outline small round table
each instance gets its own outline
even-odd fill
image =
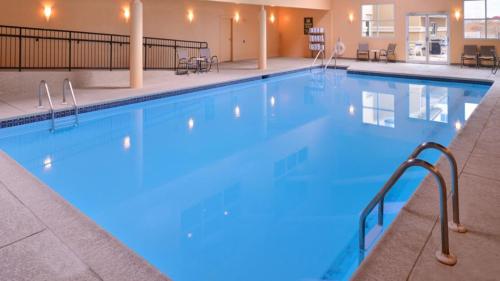
[[[373,53],[373,58],[370,60],[375,61],[379,61],[380,59],[380,50],[376,49],[372,49],[371,51],[370,49],[370,53]]]

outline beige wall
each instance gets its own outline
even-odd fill
[[[462,0],[328,0],[331,6],[331,10],[268,7],[268,17],[274,12],[276,19],[275,23],[268,22],[268,56],[309,57],[310,53],[308,49],[308,37],[303,34],[303,17],[313,17],[315,26],[326,28],[326,46],[328,55],[338,37],[346,44],[347,50],[345,57],[354,58],[358,43],[368,42],[371,48],[386,48],[389,43],[397,43],[398,60],[406,60],[406,14],[414,12],[445,12],[450,14],[451,61],[458,64],[464,44],[495,44],[500,51],[500,40],[464,40],[463,35],[463,20],[456,21],[453,15],[455,10],[459,9],[463,15]],[[220,18],[232,18],[237,10],[241,17],[240,22],[234,24],[233,37],[233,60],[257,58],[258,53],[258,5],[235,4],[202,0],[144,0],[145,36],[207,41],[214,54],[218,54],[220,47]],[[128,0],[0,0],[0,24],[48,28],[54,28],[111,33],[128,34],[129,28],[122,14],[123,7],[127,6]],[[361,38],[360,5],[370,3],[395,3],[395,36],[387,38]],[[54,3],[54,15],[48,23],[42,16],[42,5],[45,1]],[[188,9],[193,9],[195,17],[193,22],[189,23],[186,16]],[[354,16],[353,24],[349,22],[348,17],[351,12]],[[303,3],[318,4],[302,0]]]
[[[411,13],[440,12],[448,13],[450,17],[450,39],[451,49],[450,58],[452,63],[459,63],[464,44],[491,45],[496,45],[498,51],[500,48],[500,40],[472,40],[463,38],[463,18],[457,21],[454,16],[455,9],[459,9],[463,16],[463,7],[462,0],[396,0],[379,0],[375,1],[363,0],[332,0],[333,22],[333,38],[340,37],[347,47],[346,57],[355,58],[357,46],[360,42],[368,42],[371,48],[386,48],[389,43],[397,43],[397,48],[398,60],[406,60],[406,14]],[[361,5],[366,3],[395,3],[395,36],[388,38],[361,38]],[[350,13],[354,13],[354,22],[351,24],[348,19]]]
[[[310,57],[311,53],[309,50],[309,39],[307,35],[304,35],[304,17],[313,17],[313,22],[315,27],[321,27],[325,28],[326,38],[326,49],[328,54],[331,49],[332,19],[330,11],[306,9],[284,8],[279,8],[279,18],[278,22],[279,26],[279,52],[280,56],[291,57]]]
[[[259,7],[254,5],[241,5],[194,0],[190,1],[176,0],[144,0],[144,35],[150,37],[170,38],[200,41],[207,41],[214,54],[218,54],[220,45],[220,18],[232,18],[238,10],[241,17],[239,23],[233,23],[233,59],[238,60],[256,58],[258,50],[258,15]],[[33,27],[75,30],[105,33],[129,34],[129,26],[123,16],[123,8],[128,5],[128,0],[46,0],[53,4],[53,15],[48,23],[42,14],[44,0],[0,0],[0,24]],[[268,53],[270,57],[279,55],[279,44],[278,23],[268,23]],[[192,10],[195,18],[191,24],[187,19],[187,10]]]

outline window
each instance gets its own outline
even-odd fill
[[[387,37],[394,36],[395,32],[394,23],[394,4],[376,4],[372,5],[361,5],[362,15],[362,37]]]
[[[500,39],[500,0],[464,0],[464,38]]]

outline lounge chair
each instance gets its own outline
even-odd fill
[[[483,62],[489,62],[493,68],[495,67],[497,59],[495,46],[491,45],[492,46],[481,46],[480,49],[478,60],[478,64],[483,66]]]
[[[461,60],[461,64],[462,68],[464,66],[466,61],[472,61],[474,62],[476,67],[478,67],[479,66],[478,61],[478,49],[477,45],[465,45],[464,48],[464,52],[462,53]]]
[[[385,58],[386,63],[390,61],[396,62],[396,52],[395,54],[396,46],[398,45],[390,43],[392,44],[389,44],[387,49],[384,49],[380,50],[380,59]]]
[[[190,69],[197,69],[197,63],[194,57],[189,57],[188,50],[184,49],[178,49],[177,52],[177,60],[178,58],[176,73],[179,74],[187,74]]]
[[[212,56],[209,48],[202,48],[204,49],[200,49],[200,57],[205,59],[204,63],[205,65],[205,71],[209,72],[214,64],[215,64],[218,73],[219,71],[219,61],[217,56]]]
[[[369,45],[366,43],[363,43],[359,44],[357,52],[357,59],[360,60],[369,60],[370,58],[370,54]]]

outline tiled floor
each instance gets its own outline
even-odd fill
[[[461,218],[469,231],[465,234],[450,233],[451,252],[458,256],[458,264],[452,267],[442,265],[435,260],[434,253],[439,247],[438,201],[436,187],[429,177],[425,180],[354,276],[354,280],[496,280],[500,274],[500,179],[500,75],[492,76],[489,70],[443,66],[357,62],[345,60],[338,63],[356,71],[396,73],[497,81],[451,146],[460,166]],[[6,155],[0,152],[0,251],[0,280],[142,280],[168,280],[146,262],[137,256],[70,205],[49,188],[41,183]],[[53,89],[58,108],[62,108],[60,87],[63,79],[69,77],[73,79],[80,105],[86,105],[149,94],[223,82],[288,70],[299,69],[310,65],[310,59],[289,59],[282,58],[269,60],[269,70],[263,72],[256,69],[254,61],[222,64],[221,72],[197,75],[177,76],[170,72],[146,72],[145,88],[141,90],[127,89],[128,72],[46,72],[0,73],[0,120],[22,115],[39,113],[36,94],[37,81],[47,78]],[[438,166],[449,176],[447,162],[441,161]]]

